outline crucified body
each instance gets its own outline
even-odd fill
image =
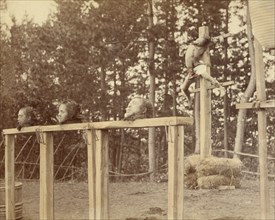
[[[201,37],[197,39],[191,44],[188,47],[186,51],[185,58],[185,64],[187,68],[187,77],[186,77],[182,86],[182,90],[187,97],[189,102],[189,107],[192,103],[192,102],[189,90],[190,85],[194,82],[196,77],[200,76],[204,78],[209,81],[209,82],[215,86],[220,88],[221,90],[225,90],[224,89],[216,79],[215,79],[207,73],[207,64],[204,63],[201,59],[204,53],[212,42],[217,42],[218,40],[223,41],[223,37],[224,38],[232,35],[228,34],[226,35],[222,35],[211,39],[210,37]]]

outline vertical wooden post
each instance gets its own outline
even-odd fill
[[[6,202],[5,200],[6,208],[6,220],[11,220],[15,219],[15,192],[14,163],[14,135],[5,135],[5,192],[6,198],[5,196]]]
[[[91,220],[96,219],[96,164],[95,160],[96,156],[95,154],[96,144],[96,137],[95,130],[88,130],[87,133],[87,145],[88,165],[88,188],[89,194],[88,192],[89,198],[89,219]]]
[[[207,89],[209,86],[209,82],[201,76],[200,81],[200,152],[201,158],[205,158],[211,155],[211,91]],[[199,28],[199,37],[209,37],[209,32],[208,27],[204,26]],[[210,65],[210,62],[209,49],[207,49],[202,58],[205,64]],[[207,68],[207,72],[210,76],[210,66],[208,66]]]
[[[195,131],[195,148],[194,153],[196,154],[200,154],[200,94],[198,91],[196,94],[195,92],[194,109],[194,117]],[[200,79],[196,79],[196,88],[199,88]]]
[[[53,185],[54,177],[53,172],[54,168],[53,145],[53,136],[51,132],[40,133],[42,139],[40,145],[40,219],[46,220],[50,220],[54,219],[54,202],[53,198],[54,196]]]
[[[169,126],[168,147],[168,219],[183,219],[184,211],[184,126]]]
[[[169,126],[168,131],[168,180],[168,219],[176,219],[176,204],[177,190],[176,192],[177,183],[176,179],[177,179],[176,173],[177,171],[177,164],[176,162],[177,150],[175,142],[178,138],[175,138],[176,128],[173,126]]]
[[[177,219],[184,219],[184,127],[182,126],[177,126],[178,130],[178,135],[177,133],[178,140],[177,145],[174,147],[177,147],[178,151],[177,158],[178,170],[177,175],[177,187],[178,185],[177,192]]]
[[[100,220],[103,219],[109,219],[109,201],[108,192],[109,188],[108,167],[108,131],[104,130],[96,130],[96,151],[95,149],[96,157],[96,210],[96,219]]]
[[[260,178],[260,179],[261,213],[261,219],[268,219],[270,214],[269,197],[268,181],[267,156],[266,123],[266,109],[258,109],[257,115],[258,119],[258,131],[259,153]],[[254,40],[255,54],[255,61],[256,83],[256,91],[258,100],[266,100],[265,83],[265,75],[263,59],[263,54],[262,47],[256,39]]]

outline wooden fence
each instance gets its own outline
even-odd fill
[[[125,121],[112,121],[88,123],[69,124],[65,125],[37,126],[23,128],[20,132],[16,129],[5,129],[3,132],[5,139],[5,175],[6,197],[6,220],[15,219],[15,201],[14,188],[15,182],[14,171],[15,161],[14,156],[15,142],[14,140],[15,136],[24,133],[36,133],[40,143],[40,219],[45,219],[49,220],[54,219],[54,204],[53,200],[54,196],[53,185],[54,180],[53,137],[53,132],[63,131],[82,130],[84,131],[87,146],[88,162],[88,178],[89,200],[89,219],[109,219],[109,205],[108,190],[109,186],[108,161],[108,129],[128,128],[155,127],[166,126],[168,129],[168,219],[183,219],[184,211],[184,125],[189,125],[193,123],[193,118],[181,117],[167,117],[163,118],[141,119],[133,122]]]

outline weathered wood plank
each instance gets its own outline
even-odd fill
[[[40,133],[41,136],[42,134],[42,140],[43,140],[40,144],[40,219],[47,220],[53,220],[54,218],[54,190],[53,186],[54,178],[53,172],[54,168],[53,139],[53,135],[50,131],[46,133]]]
[[[206,89],[208,88],[210,83],[205,79],[202,76],[200,79],[200,154],[202,159],[211,155],[211,90]],[[199,36],[202,37],[209,37],[209,32],[208,27],[204,26],[199,28]],[[202,59],[204,63],[209,64],[210,64],[210,62],[209,47],[206,52],[204,54]],[[210,68],[208,65],[207,70],[207,72],[210,76]]]
[[[168,133],[168,219],[184,219],[184,130],[183,126],[170,126]]]
[[[109,219],[109,141],[108,130],[102,130],[103,138],[103,144],[102,142],[103,148],[103,153],[102,157],[104,162],[103,167],[103,177],[102,175],[103,181],[103,210],[104,216],[103,214],[103,219]]]
[[[177,170],[178,172],[177,156],[178,152],[177,145],[178,140],[176,135],[177,133],[177,127],[171,125],[168,129],[168,215],[168,219],[177,219]]]
[[[4,129],[3,132],[5,134],[9,134],[30,133],[35,132],[38,130],[42,132],[63,131],[75,130],[90,129],[108,129],[129,128],[152,127],[181,125],[192,125],[194,120],[190,117],[159,117],[161,118],[139,119],[132,121],[106,121],[102,122],[80,123],[71,124],[57,125],[35,126],[27,127],[23,127],[21,132],[14,128],[10,129]]]
[[[263,108],[261,109],[270,108],[275,108],[275,100],[265,100],[267,101],[263,101],[248,103],[237,103],[236,106],[237,109],[256,109]]]
[[[87,146],[87,150],[88,170],[88,187],[89,193],[88,191],[89,199],[89,219],[91,220],[96,219],[96,160],[95,150],[96,148],[96,137],[95,130],[87,130],[85,135],[88,135],[86,136]]]
[[[108,131],[104,130],[96,130],[96,219],[98,220],[105,219],[109,219],[109,201],[108,190],[109,186],[108,169]]]
[[[5,194],[6,202],[5,200],[6,208],[6,220],[7,220],[15,219],[15,189],[14,170],[14,135],[5,135],[5,187],[6,191]]]
[[[267,156],[267,143],[266,136],[267,138],[266,127],[266,109],[261,109],[257,112],[258,116],[258,131],[259,153],[259,157],[260,179],[260,193],[261,199],[260,197],[261,205],[261,219],[270,219],[270,210],[268,181]],[[256,39],[254,41],[255,52],[255,56],[256,86],[256,90],[257,96],[259,100],[266,100],[266,95],[265,88],[266,90],[264,72],[263,52],[262,47]]]
[[[174,147],[177,147],[177,160],[176,162],[178,167],[177,168],[177,219],[184,219],[184,127],[182,126],[177,126],[177,141],[178,142],[174,143],[178,145]]]

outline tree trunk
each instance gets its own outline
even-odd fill
[[[249,10],[247,7],[247,31],[249,47],[250,60],[251,64],[251,74],[248,86],[244,93],[244,94],[241,98],[240,102],[242,103],[247,102],[254,92],[255,90],[256,85],[255,70],[255,49],[253,43],[254,39],[253,41],[252,27],[250,18],[249,14]],[[242,150],[243,141],[244,137],[245,123],[247,110],[245,109],[240,109],[238,113],[237,124],[237,129],[235,141],[234,151],[237,152],[241,152]],[[234,157],[239,157],[239,156],[235,154]]]
[[[149,32],[148,46],[149,52],[149,67],[150,81],[150,85],[149,98],[153,105],[153,117],[155,117],[155,109],[154,105],[155,101],[155,81],[154,68],[155,70],[154,64],[154,60],[155,48],[154,39],[152,35],[151,37]],[[149,162],[149,172],[153,172],[150,175],[150,180],[152,181],[154,180],[155,168],[155,128],[149,128],[148,141]],[[152,0],[148,0],[148,22],[149,30],[153,29],[154,24],[153,23],[153,4]]]
[[[228,118],[228,100],[227,89],[226,92],[224,96],[224,143],[225,155],[224,155],[227,159],[228,155]],[[223,78],[225,82],[227,79],[227,70],[228,56],[227,51],[228,53],[228,45],[227,38],[225,39],[224,52],[225,56],[224,61],[224,63]],[[225,32],[228,33],[229,13],[228,14],[229,9],[229,3],[231,2],[228,2],[226,10],[226,28]]]
[[[114,69],[114,75],[113,79],[114,83],[114,88],[113,103],[113,118],[116,122],[117,118],[117,102],[118,104],[117,99],[117,90],[116,75],[117,75],[116,71],[116,67],[115,62],[113,67]]]
[[[102,121],[106,121],[107,117],[106,106],[106,73],[104,68],[101,68],[100,74],[100,78],[101,96],[102,97],[101,102],[101,107]]]

